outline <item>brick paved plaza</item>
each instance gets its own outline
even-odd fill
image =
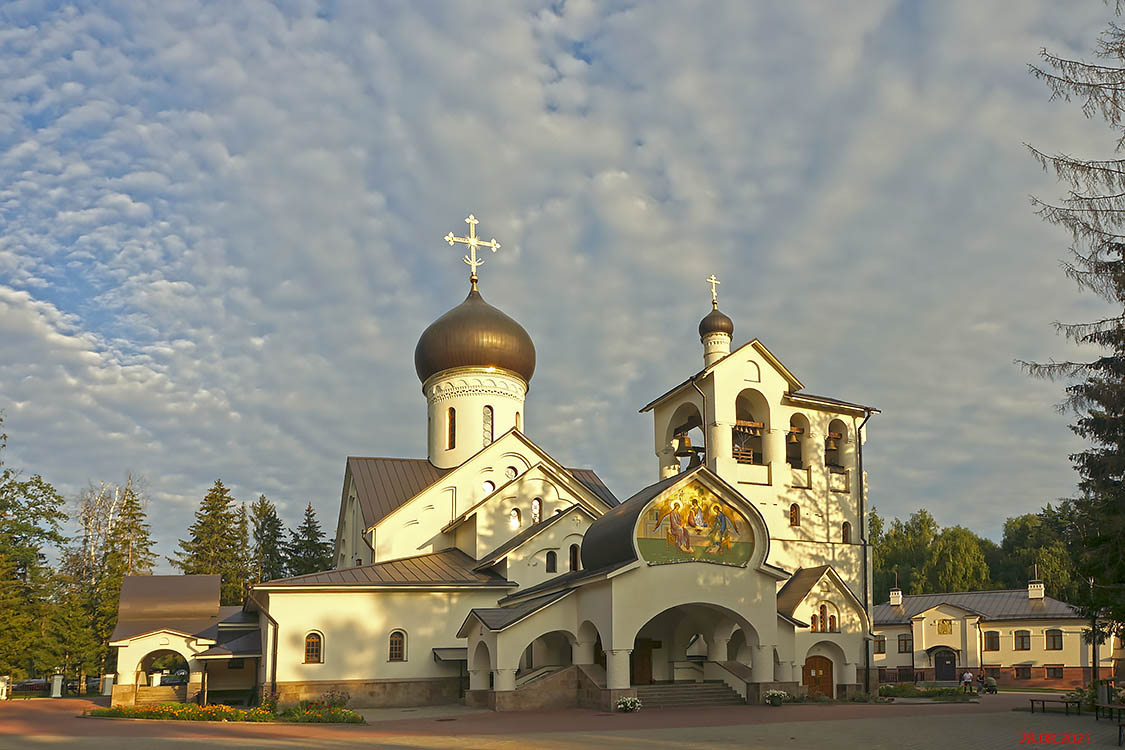
[[[874,750],[926,750],[942,748],[1018,748],[1023,733],[1089,733],[1091,746],[1116,747],[1116,726],[1107,721],[1095,722],[1092,716],[1041,715],[1011,710],[1027,705],[1027,695],[1005,694],[970,705],[909,705],[743,706],[666,710],[630,715],[615,715],[583,710],[502,714],[461,710],[370,711],[368,726],[247,725],[83,719],[76,715],[92,703],[80,700],[48,700],[16,701],[0,704],[0,750],[23,748],[101,748],[105,747],[202,748],[483,748],[645,748],[789,748],[793,750],[862,747]]]

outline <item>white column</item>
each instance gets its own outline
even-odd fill
[[[630,671],[630,659],[631,649],[612,649],[606,653],[607,659],[607,689],[626,689],[631,686]]]
[[[516,669],[497,669],[493,671],[493,689],[496,691],[510,691],[515,689],[515,681]]]
[[[752,649],[752,662],[751,666],[752,678],[753,682],[769,682],[773,681],[773,650],[772,646],[754,646]]]
[[[680,471],[680,459],[674,455],[674,447],[667,446],[657,454],[659,461],[659,479],[662,480],[677,475]]]
[[[728,647],[729,639],[714,637],[708,641],[708,661],[719,662],[728,661]]]
[[[487,690],[489,687],[489,670],[485,669],[471,669],[469,672],[469,690]]]
[[[576,641],[572,648],[572,660],[575,665],[586,665],[593,664],[594,660],[594,651],[595,641]]]
[[[771,483],[782,486],[788,482],[787,472],[789,467],[786,461],[786,447],[785,440],[787,432],[780,427],[780,425],[771,425],[771,429],[764,436],[766,459],[771,465]]]

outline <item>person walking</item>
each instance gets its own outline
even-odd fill
[[[963,672],[962,678],[963,692],[971,694],[972,690],[973,674],[969,671]]]

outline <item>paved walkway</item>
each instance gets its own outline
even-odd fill
[[[336,748],[371,747],[417,750],[448,747],[454,750],[501,749],[622,748],[626,750],[749,748],[799,750],[822,750],[826,747],[862,747],[866,750],[920,750],[958,748],[1017,748],[1024,733],[1033,733],[1038,744],[1046,744],[1049,732],[1059,744],[1064,733],[1082,733],[1082,745],[1088,732],[1091,746],[1116,747],[1116,725],[1107,721],[1095,722],[1092,716],[1035,715],[1010,709],[1027,705],[1026,695],[987,696],[980,704],[859,705],[728,706],[703,709],[671,709],[627,715],[580,710],[499,714],[465,710],[404,718],[401,711],[381,710],[382,717],[365,726],[214,724],[183,722],[117,721],[81,718],[76,715],[93,704],[77,699],[0,702],[0,749],[125,747],[203,749],[217,748]]]

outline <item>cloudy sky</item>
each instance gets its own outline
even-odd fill
[[[1032,215],[1027,195],[1057,196],[1062,189],[1031,160],[1022,144],[1105,158],[1114,136],[1071,104],[1054,102],[1025,69],[1041,48],[1086,57],[1111,13],[1101,2],[993,1],[836,3],[832,2],[314,2],[54,2],[9,0],[0,5],[0,405],[5,414],[9,464],[42,474],[71,497],[90,481],[121,479],[127,470],[147,476],[154,529],[167,554],[215,477],[247,501],[265,492],[292,523],[309,500],[333,528],[346,455],[425,456],[425,403],[413,369],[413,346],[426,325],[465,296],[467,267],[441,238],[473,212],[504,247],[481,270],[484,297],[523,323],[536,342],[540,359],[526,409],[526,432],[566,464],[594,466],[622,499],[657,478],[649,417],[636,410],[702,364],[696,325],[709,308],[708,273],[721,277],[721,306],[736,322],[736,344],[758,336],[816,393],[876,405],[865,456],[874,505],[890,516],[928,507],[942,524],[962,524],[996,538],[1005,519],[1073,492],[1075,477],[1066,456],[1081,446],[1055,408],[1062,385],[1029,380],[1012,360],[1076,357],[1050,323],[1091,318],[1101,310],[1059,273],[1068,238]]]

